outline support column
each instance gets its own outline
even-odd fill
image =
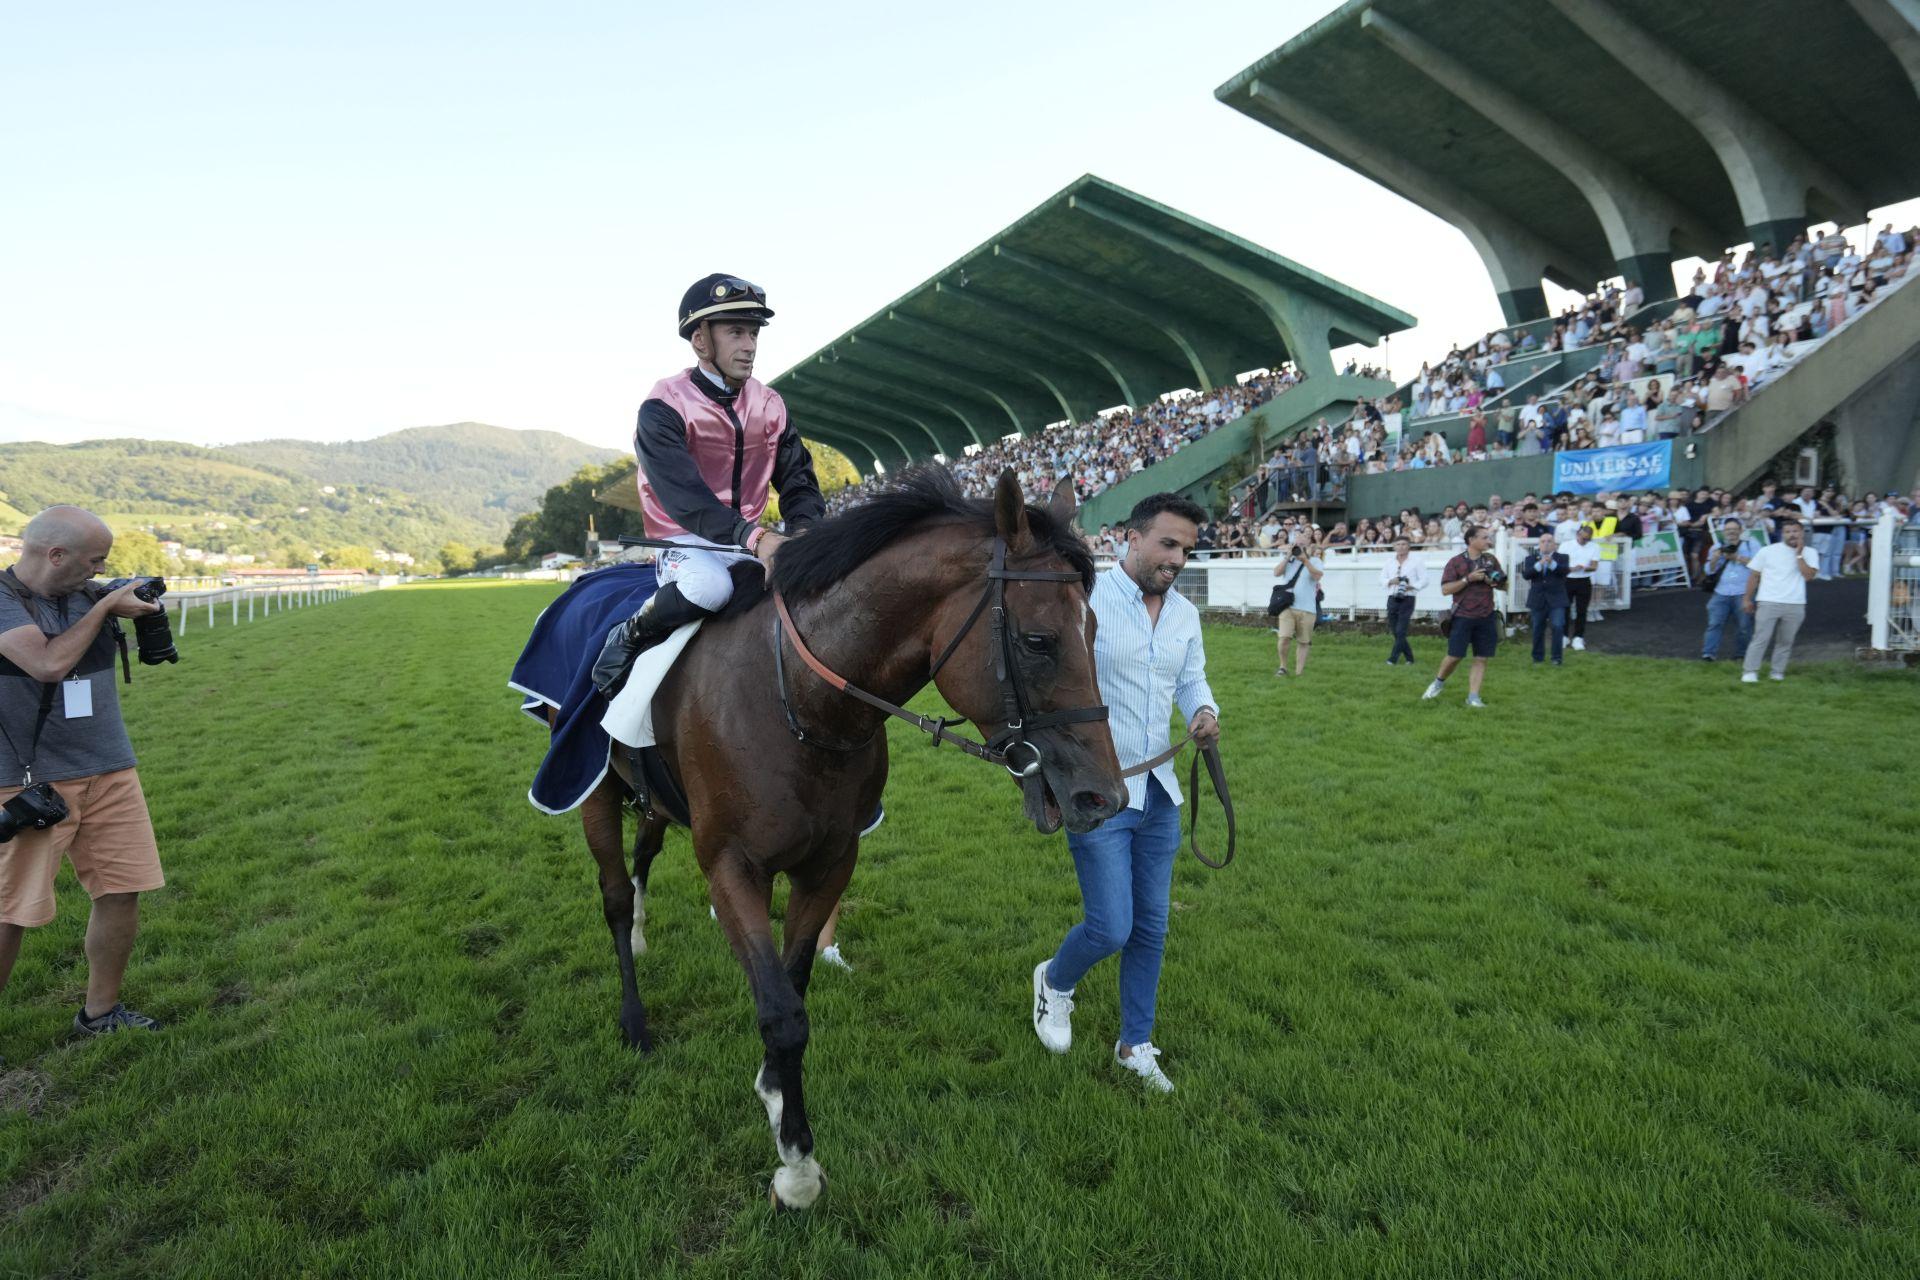
[[[1920,482],[1920,351],[1915,351],[1845,403],[1830,416],[1835,425],[1835,451],[1841,472],[1840,483],[1847,493],[1905,491]]]
[[[1621,274],[1641,286],[1649,302],[1674,297],[1670,263],[1677,254],[1676,240],[1702,255],[1718,255],[1721,240],[1690,212],[1576,134],[1378,10],[1369,9],[1360,16],[1361,28],[1468,106],[1472,107],[1560,172],[1583,194],[1599,219]]]
[[[1509,325],[1546,317],[1547,306],[1541,278],[1552,277],[1588,284],[1611,273],[1590,255],[1552,243],[1452,183],[1359,135],[1309,105],[1257,79],[1247,86],[1248,107],[1268,122],[1453,224],[1466,236],[1483,261]]]
[[[1873,32],[1889,46],[1914,86],[1916,94],[1920,96],[1920,0],[1848,0],[1852,7]]]
[[[1743,219],[1756,245],[1769,242],[1779,251],[1811,221],[1807,196],[1810,189],[1820,195],[1824,214],[1847,226],[1866,218],[1867,200],[1849,183],[1698,68],[1673,52],[1667,43],[1652,36],[1623,17],[1605,0],[1548,0],[1555,8],[1653,92],[1688,120],[1714,150],[1736,195]]]

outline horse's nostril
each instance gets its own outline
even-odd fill
[[[1084,810],[1101,810],[1108,807],[1108,799],[1100,793],[1095,791],[1084,791],[1076,795],[1076,802]]]

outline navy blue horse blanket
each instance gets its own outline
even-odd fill
[[[603,777],[609,763],[610,737],[600,724],[608,703],[591,681],[592,668],[613,625],[637,612],[658,588],[653,564],[619,564],[581,576],[539,616],[508,684],[525,697],[521,709],[546,725],[546,708],[557,708],[556,727],[528,795],[533,806],[552,815],[569,811],[581,804]]]

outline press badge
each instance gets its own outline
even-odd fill
[[[93,712],[91,682],[86,680],[73,679],[62,682],[65,717],[70,720],[92,717]]]

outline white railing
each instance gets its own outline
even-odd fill
[[[236,625],[282,612],[341,600],[368,593],[388,584],[385,579],[347,580],[315,580],[229,586],[198,591],[177,592],[172,590],[160,600],[170,614],[175,635],[185,635],[192,620],[201,618],[203,626]]]

